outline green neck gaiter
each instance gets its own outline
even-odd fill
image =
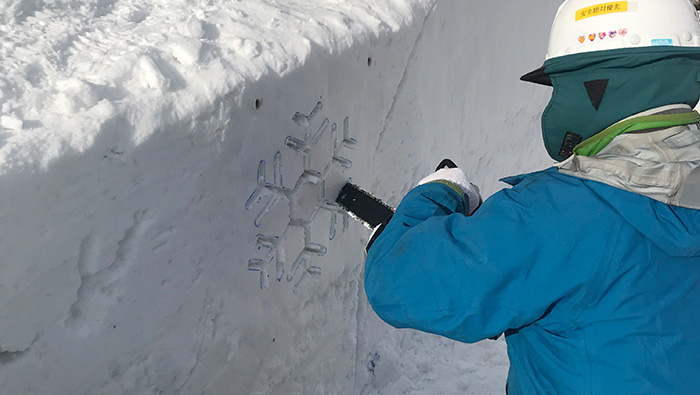
[[[549,60],[544,64],[544,72],[550,77],[554,90],[550,101],[542,116],[543,137],[547,151],[554,160],[563,161],[570,153],[570,149],[613,124],[632,115],[660,106],[683,103],[694,107],[700,98],[700,48],[674,47],[643,48],[623,49],[570,55]]]

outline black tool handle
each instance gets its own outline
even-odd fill
[[[350,183],[346,183],[341,190],[336,198],[336,202],[342,206],[348,211],[367,223],[372,229],[383,223],[387,223],[389,218],[395,213],[391,208],[374,197],[370,194],[356,186]]]
[[[448,159],[443,159],[437,167],[436,170],[437,171],[443,168],[456,168],[458,167],[452,160]]]

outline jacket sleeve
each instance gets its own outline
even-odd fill
[[[397,328],[412,328],[445,336],[462,342],[475,342],[533,323],[548,312],[556,302],[580,285],[579,277],[565,261],[573,242],[555,225],[562,220],[534,193],[512,189],[503,190],[488,199],[473,216],[467,218],[461,197],[452,189],[442,184],[432,183],[417,187],[407,194],[397,209],[393,218],[368,252],[365,269],[365,289],[371,306],[384,321]],[[555,248],[547,248],[557,243],[565,243]]]

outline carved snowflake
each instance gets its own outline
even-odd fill
[[[300,286],[307,277],[320,277],[322,268],[311,264],[311,257],[325,255],[328,247],[312,241],[311,225],[315,220],[318,212],[324,210],[330,212],[329,240],[333,240],[337,231],[338,216],[342,216],[343,230],[347,229],[349,219],[347,213],[336,204],[332,196],[329,201],[326,195],[325,181],[333,167],[349,169],[353,163],[340,154],[345,149],[353,149],[358,142],[350,136],[349,117],[344,118],[340,137],[337,123],[331,124],[328,118],[323,119],[319,127],[314,130],[312,124],[324,107],[319,101],[308,116],[298,112],[292,118],[293,122],[304,130],[303,138],[288,136],[285,140],[285,146],[303,159],[303,170],[292,188],[285,187],[282,178],[282,154],[279,150],[273,158],[272,182],[268,182],[266,164],[264,160],[260,161],[257,171],[257,187],[244,205],[248,211],[255,207],[259,210],[254,222],[255,227],[260,227],[274,207],[279,204],[289,204],[289,216],[287,225],[280,235],[257,235],[256,242],[258,249],[267,252],[262,259],[251,259],[248,263],[248,270],[260,273],[260,287],[264,289],[270,286],[270,271],[274,271],[274,277],[280,282],[286,277],[287,282],[295,281],[293,291],[297,292]],[[286,268],[288,261],[284,247],[285,240],[295,237],[303,237],[303,249],[293,259],[288,272]],[[317,152],[324,152],[318,145],[321,137],[330,131],[331,137],[330,155],[313,155]]]

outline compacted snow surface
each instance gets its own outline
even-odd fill
[[[341,185],[349,178],[393,205],[444,157],[455,159],[487,196],[499,189],[498,177],[543,168],[549,164],[539,136],[539,117],[550,91],[518,82],[518,76],[542,64],[549,25],[559,1],[547,0],[514,3],[450,0],[154,1],[112,0],[0,0],[0,394],[503,394],[508,364],[503,340],[468,345],[409,330],[395,330],[379,320],[367,304],[361,281],[367,230],[332,203]]]

